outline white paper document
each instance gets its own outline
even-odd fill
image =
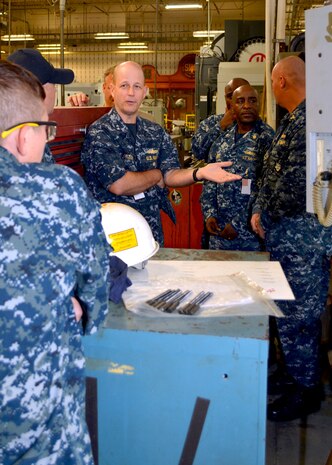
[[[271,299],[276,300],[295,300],[294,295],[289,285],[279,262],[266,261],[192,261],[150,260],[144,270],[137,270],[130,268],[128,276],[134,281],[148,281],[152,285],[155,280],[160,281],[164,280],[168,282],[173,281],[175,286],[179,280],[186,280],[190,284],[196,282],[202,283],[207,282],[218,283],[218,277],[231,275],[240,272],[244,272],[248,278],[255,282],[264,289]]]

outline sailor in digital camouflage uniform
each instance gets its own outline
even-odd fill
[[[161,126],[138,116],[139,107],[146,95],[147,91],[144,82],[144,74],[141,66],[134,62],[125,62],[115,67],[111,86],[114,100],[114,107],[105,115],[91,125],[86,136],[82,153],[82,161],[85,167],[85,178],[88,186],[95,198],[101,202],[118,202],[131,206],[137,210],[145,217],[151,228],[155,239],[162,245],[164,241],[160,212],[161,208],[174,219],[174,212],[168,198],[165,186],[174,187],[186,186],[203,179],[210,179],[219,182],[238,180],[239,176],[228,173],[221,168],[230,165],[222,163],[206,166],[198,170],[186,169],[181,169],[176,149],[169,136]]]
[[[158,167],[164,175],[168,170],[179,168],[178,156],[174,145],[162,127],[147,120],[137,116],[136,137],[131,134],[131,130],[123,121],[116,109],[112,108],[108,114],[104,115],[90,126],[82,152],[82,162],[85,167],[85,180],[94,197],[102,203],[111,202],[120,202],[136,209],[145,217],[149,224],[156,240],[162,245],[163,239],[160,216],[160,210],[164,204],[166,209],[173,213],[172,208],[163,187],[157,184],[153,185],[140,194],[134,195],[122,195],[120,197],[106,188],[125,175],[126,171],[137,172],[152,170]]]
[[[242,173],[242,183],[218,184],[210,182],[205,182],[200,200],[207,230],[210,234],[209,241],[209,248],[216,250],[232,250],[259,251],[264,249],[263,241],[252,230],[250,223],[252,201],[257,190],[257,183],[261,175],[264,154],[269,147],[273,138],[274,130],[259,118],[259,103],[257,91],[249,85],[244,85],[236,89],[233,94],[232,110],[234,114],[236,122],[217,139],[212,145],[209,156],[209,161],[233,161],[231,170],[238,173]]]
[[[192,138],[192,142],[191,146],[193,155],[198,159],[207,161],[209,157],[209,153],[212,145],[221,134],[234,123],[234,117],[231,109],[233,92],[236,88],[250,83],[248,81],[242,78],[233,78],[225,87],[225,94],[226,110],[225,114],[212,115],[202,121],[201,122],[197,130]]]
[[[36,78],[21,67],[5,61],[0,61],[0,194],[0,425],[0,464],[5,465],[93,465],[89,436],[85,420],[84,360],[81,344],[83,329],[80,319],[83,307],[87,319],[85,334],[93,334],[106,317],[108,301],[107,279],[109,275],[108,258],[109,248],[101,226],[99,206],[89,193],[79,175],[69,168],[59,165],[40,163],[49,129],[46,125],[48,118],[44,102],[45,93]]]
[[[282,120],[274,138],[271,148],[266,155],[262,185],[253,209],[252,226],[255,231],[265,238],[267,250],[271,252],[271,260],[279,260],[295,296],[296,301],[279,301],[278,304],[286,317],[277,319],[277,324],[281,347],[284,357],[287,377],[281,376],[279,381],[273,382],[273,386],[281,388],[287,379],[287,392],[268,406],[268,418],[276,421],[291,420],[318,410],[321,400],[319,348],[321,329],[320,315],[324,310],[327,299],[329,276],[329,258],[332,253],[332,228],[324,228],[318,221],[315,215],[306,212],[306,160],[305,65],[300,58],[292,56],[281,60],[272,70],[272,86],[277,102],[289,112]]]
[[[42,55],[38,50],[29,48],[30,49],[18,49],[8,56],[8,61],[19,65],[31,72],[37,77],[43,86],[46,95],[45,102],[49,116],[53,112],[56,98],[56,84],[70,84],[74,79],[74,74],[71,69],[59,68],[54,68]],[[42,161],[42,162],[51,163],[55,163],[54,157],[49,146],[46,143]]]

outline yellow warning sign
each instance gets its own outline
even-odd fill
[[[110,243],[114,250],[114,252],[118,252],[130,249],[135,247],[139,245],[138,244],[136,234],[134,228],[118,232],[111,234],[109,234]]]

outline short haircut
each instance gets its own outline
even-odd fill
[[[255,88],[249,84],[244,84],[238,87],[234,90],[232,99],[233,103],[235,103],[237,96],[244,90],[250,90],[255,94],[257,98],[257,102],[259,102],[259,94],[256,88]]]
[[[113,70],[113,82],[115,82],[117,78],[118,70],[122,67],[129,65],[136,68],[136,69],[141,71],[142,73],[144,83],[145,85],[145,78],[143,69],[141,65],[136,62],[130,61],[125,61],[127,62],[123,62],[115,66]]]
[[[0,133],[10,127],[22,122],[40,120],[45,110],[44,102],[45,96],[45,92],[41,84],[33,74],[20,66],[1,59],[0,64]]]
[[[113,75],[114,74],[114,70],[115,66],[111,66],[105,70],[104,75],[104,81],[105,81],[107,77],[111,74]]]

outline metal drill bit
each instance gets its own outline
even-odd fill
[[[177,290],[172,290],[168,295],[157,302],[153,305],[155,308],[160,309],[162,310],[164,305],[179,294],[181,292],[180,289],[175,289]]]
[[[153,305],[159,301],[164,299],[165,298],[172,292],[174,292],[173,290],[169,289],[168,289],[155,297],[146,301],[147,304],[152,305]]]
[[[209,298],[213,296],[213,293],[211,292],[207,292],[196,304],[195,303],[191,309],[190,308],[189,314],[192,315],[196,313],[199,309],[201,305],[202,304],[208,300]]]
[[[182,308],[179,312],[181,314],[188,315],[192,315],[197,312],[200,307],[200,305],[207,301],[209,298],[213,296],[213,292],[201,292],[191,301]]]
[[[188,308],[192,305],[196,304],[199,299],[204,295],[204,292],[202,291],[196,296],[181,309],[182,310],[178,312],[181,313],[183,313],[184,310]]]
[[[180,303],[191,291],[188,290],[181,293],[181,294],[176,296],[163,307],[162,308],[163,311],[169,313],[170,313],[176,310],[176,309]]]

